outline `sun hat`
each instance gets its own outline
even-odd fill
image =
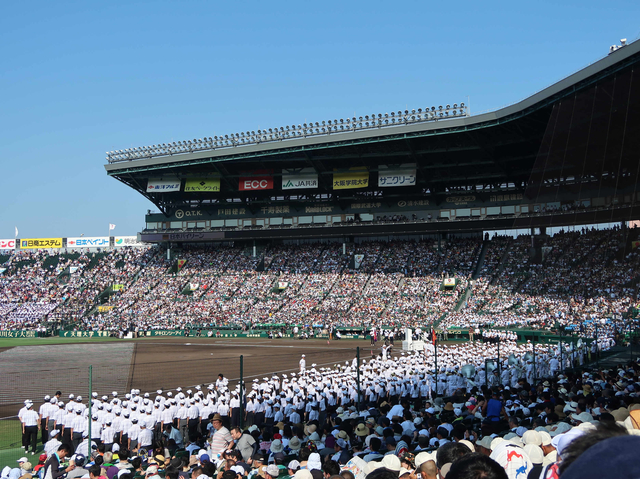
[[[288,447],[293,451],[298,451],[301,447],[301,443],[300,439],[296,436],[295,436],[289,440]]]
[[[399,458],[393,454],[389,454],[384,456],[381,462],[382,466],[383,467],[392,471],[400,472],[401,467],[401,463]]]
[[[270,448],[273,453],[279,453],[283,451],[283,445],[281,440],[280,439],[276,439],[272,441],[271,446]]]

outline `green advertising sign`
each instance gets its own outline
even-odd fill
[[[15,330],[11,331],[0,331],[0,338],[34,338],[38,337],[38,333],[36,331],[24,330]]]
[[[111,332],[107,331],[79,331],[61,330],[58,335],[61,337],[74,338],[72,337],[81,338],[104,337],[109,337]]]

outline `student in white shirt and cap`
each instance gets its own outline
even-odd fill
[[[22,421],[23,443],[25,446],[25,450],[29,450],[30,445],[32,449],[32,454],[36,454],[36,449],[38,432],[40,429],[40,419],[38,414],[35,410],[34,412],[32,403],[28,403],[26,406],[27,410],[22,414]]]
[[[306,357],[303,353],[299,362],[300,370],[300,374],[305,374],[306,370],[306,362],[305,357]]]
[[[59,432],[61,432],[57,429],[53,429],[49,435],[49,439],[44,446],[44,451],[47,455],[47,457],[51,456],[55,452],[56,452],[58,448],[62,443],[58,440]]]

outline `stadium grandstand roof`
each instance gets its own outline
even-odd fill
[[[640,61],[640,42],[636,41],[614,51],[604,58],[519,102],[493,112],[468,117],[465,104],[457,104],[335,120],[226,135],[222,137],[163,144],[108,153],[107,173],[144,195],[167,217],[178,208],[233,205],[243,207],[254,213],[265,206],[293,201],[316,201],[344,208],[345,202],[374,198],[384,202],[429,200],[431,206],[441,205],[449,195],[474,193],[477,199],[487,203],[498,193],[509,191],[522,201],[563,193],[578,199],[590,190],[610,195],[636,193],[640,156],[640,80],[634,70]],[[401,186],[380,183],[388,170],[411,179]],[[312,178],[310,182],[301,181],[295,189],[284,185],[291,174],[297,179]],[[335,178],[357,178],[357,183],[339,186]],[[355,173],[365,171],[366,181]]]

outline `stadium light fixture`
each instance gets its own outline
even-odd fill
[[[265,129],[261,129],[217,136],[170,142],[106,152],[106,156],[109,163],[134,159],[160,156],[204,150],[227,146],[234,147],[240,144],[247,144],[281,140],[293,138],[352,131],[363,129],[398,126],[404,124],[468,116],[468,109],[464,103],[454,103],[452,109],[451,104],[436,107],[400,110],[387,113],[374,113],[356,117],[328,120]]]

